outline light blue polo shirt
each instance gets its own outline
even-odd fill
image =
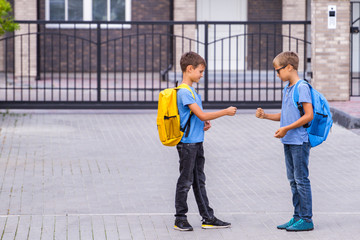
[[[295,105],[293,99],[294,85],[285,89],[283,95],[281,114],[280,127],[288,126],[289,125],[296,121],[300,118],[300,111]],[[301,145],[305,142],[308,142],[308,134],[305,128],[302,126],[295,129],[289,130],[285,136],[280,140],[284,144]],[[312,103],[311,95],[309,86],[306,84],[299,84],[298,88],[299,92],[299,102],[302,103],[306,102],[307,103]]]
[[[192,94],[188,89],[179,89],[177,93],[177,103],[180,117],[181,127],[183,128],[188,120],[190,115],[190,108],[187,106],[190,104],[197,103],[201,109],[203,109],[202,104],[201,96],[197,93],[193,87],[190,87],[194,93],[195,99]],[[199,119],[194,113],[190,121],[190,131],[188,137],[185,137],[186,129],[181,141],[183,143],[198,143],[204,141],[204,122]]]

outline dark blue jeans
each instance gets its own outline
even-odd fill
[[[178,219],[187,219],[186,214],[188,211],[187,199],[188,193],[192,185],[195,197],[200,214],[203,219],[211,219],[215,216],[212,208],[210,208],[209,203],[207,196],[205,187],[205,183],[206,177],[205,178],[204,168],[205,160],[204,156],[203,143],[178,143],[177,148],[180,160],[179,161],[180,165],[179,169],[180,171],[180,175],[178,179],[176,189],[175,204],[176,212],[175,217]]]
[[[309,162],[310,143],[303,143],[303,145],[292,145],[284,144],[285,162],[286,160],[287,177],[290,183],[293,198],[292,198],[294,209],[294,213],[293,217],[296,219],[302,219],[310,222],[312,217],[312,198],[310,182],[308,178],[309,174],[308,166]]]

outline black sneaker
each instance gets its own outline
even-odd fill
[[[184,231],[193,231],[193,228],[192,227],[187,220],[176,219],[175,221],[174,228],[175,230]]]
[[[220,220],[215,217],[213,219],[209,220],[203,220],[202,223],[202,228],[205,229],[211,229],[226,228],[231,227],[231,223],[225,222],[224,222]]]

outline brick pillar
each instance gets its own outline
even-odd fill
[[[36,35],[25,35],[31,33],[36,33],[37,29],[36,24],[27,25],[29,24],[20,24],[20,30],[14,32],[17,37],[15,37],[15,76],[17,80],[26,79],[30,76],[30,79],[34,80],[36,73],[37,66],[36,65],[37,61],[36,42]],[[37,0],[15,0],[14,3],[14,10],[15,20],[37,20]],[[26,34],[21,37],[19,37],[23,34]]]
[[[317,90],[324,94],[327,99],[336,101],[349,100],[350,96],[350,29],[350,0],[334,0],[330,1],[324,0],[312,0],[311,6],[312,10],[311,17],[312,33],[312,58],[313,84]],[[328,5],[335,5],[337,10],[336,17],[336,29],[328,29]]]
[[[304,48],[305,46],[303,41],[296,41],[296,39],[306,40],[305,37],[305,31],[304,25],[292,25],[289,32],[289,25],[284,25],[282,28],[282,33],[285,37],[291,35],[292,39],[286,38],[288,37],[283,38],[283,51],[291,51],[296,52],[299,56],[300,60],[298,70],[300,72],[304,71],[304,63],[305,59]],[[298,1],[290,0],[283,0],[282,3],[283,4],[282,19],[284,21],[306,21],[306,0],[296,0]],[[311,46],[306,46],[309,47]]]
[[[174,21],[196,21],[196,0],[174,0]],[[181,72],[180,63],[180,58],[184,52],[191,50],[193,51],[196,49],[194,41],[191,47],[188,40],[184,40],[179,37],[177,37],[175,43],[176,50],[175,51],[175,60],[176,68],[177,72]],[[184,27],[178,25],[174,27],[174,32],[175,36],[180,36],[185,35],[183,36],[192,39],[196,39],[196,32],[195,25],[184,25]]]

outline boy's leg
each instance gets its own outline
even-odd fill
[[[196,153],[196,145],[192,144],[180,143],[177,146],[177,148],[180,160],[179,161],[180,165],[179,167],[180,175],[178,179],[176,189],[175,204],[176,212],[175,217],[178,219],[187,220],[186,214],[188,211],[187,199],[188,193],[193,182],[193,172],[195,163]]]
[[[309,161],[310,143],[305,143],[299,146],[295,146],[293,151],[294,169],[294,175],[297,188],[300,198],[300,218],[307,221],[307,222],[311,222],[312,214],[312,198],[310,180],[308,179],[309,173],[308,167]]]
[[[294,212],[293,217],[296,221],[300,219],[300,197],[299,193],[297,189],[297,185],[295,181],[294,171],[294,161],[293,157],[292,150],[293,145],[284,144],[284,148],[285,160],[286,165],[287,177],[291,187],[292,195],[292,200],[294,208]]]
[[[206,177],[204,171],[204,167],[205,161],[204,154],[203,145],[202,142],[199,146],[195,162],[194,172],[194,176],[193,189],[196,200],[200,214],[201,215],[203,219],[209,219],[209,220],[214,218],[214,213],[213,209],[209,206],[209,203],[206,191],[205,184]]]

